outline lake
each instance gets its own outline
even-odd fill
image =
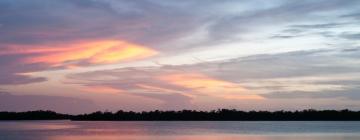
[[[352,121],[345,122],[339,121],[330,122],[314,121],[295,121],[291,122],[283,121],[256,121],[252,122],[240,121],[174,121],[170,122],[164,121],[145,122],[147,121],[129,122],[123,122],[101,121],[93,122],[85,121],[83,122],[69,121],[0,121],[0,140],[235,140],[322,140],[360,140],[360,122]]]

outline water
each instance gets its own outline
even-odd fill
[[[0,140],[235,140],[321,140],[360,140],[360,122],[323,122],[319,121],[301,122],[238,122],[234,121],[224,122],[209,122],[205,121],[201,122],[166,122],[162,121],[156,122],[83,122],[61,121],[5,121],[0,123]]]

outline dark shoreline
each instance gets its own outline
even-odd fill
[[[32,120],[60,120],[83,121],[360,121],[360,111],[342,110],[313,110],[313,109],[298,111],[272,111],[274,112],[266,111],[243,111],[224,109],[217,109],[219,110],[207,111],[184,110],[180,111],[160,111],[158,110],[146,112],[121,111],[113,112],[100,112],[100,111],[88,114],[73,115],[57,113],[52,111],[46,111],[38,110],[40,111],[17,112],[0,112],[0,121]]]

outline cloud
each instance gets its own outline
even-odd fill
[[[214,72],[213,75],[221,74],[221,77],[227,79],[231,81],[251,79],[256,79],[271,78],[282,77],[305,76],[317,75],[326,74],[330,74],[347,73],[358,72],[359,68],[356,64],[357,62],[357,58],[359,57],[358,52],[344,52],[337,50],[313,50],[309,51],[298,51],[285,53],[257,55],[235,59],[229,61],[217,62],[206,65],[206,64],[197,67],[202,67],[205,69],[215,69],[209,73]]]
[[[138,96],[140,96],[158,100],[162,102],[162,104],[157,108],[168,110],[177,110],[186,109],[190,109],[195,106],[192,103],[193,97],[187,96],[189,95],[179,94],[176,92],[175,91],[173,95],[171,92],[164,92],[161,94],[160,94],[157,92],[154,93],[150,91],[148,92],[139,92],[135,94]]]
[[[244,86],[256,91],[263,92],[265,97],[272,96],[270,95],[276,94],[281,95],[285,94],[285,95],[293,93],[295,97],[311,97],[309,96],[312,92],[315,96],[318,93],[323,93],[317,95],[323,95],[328,98],[333,97],[333,98],[338,97],[331,93],[338,93],[345,92],[342,94],[338,94],[339,97],[343,95],[344,98],[348,96],[346,93],[353,90],[357,88],[360,81],[359,73],[348,73],[346,74],[332,74],[328,75],[306,76],[295,77],[273,78],[250,80],[242,83]],[[305,95],[296,95],[303,93]]]
[[[33,77],[33,76],[21,73],[15,74],[4,73],[0,73],[0,85],[14,85],[23,84],[34,83],[47,81],[47,79],[43,77]]]
[[[280,1],[273,2],[253,1],[228,1],[222,2],[214,1],[192,2],[162,1],[115,1],[111,0],[101,1],[88,0],[82,1],[60,0],[51,2],[38,0],[28,2],[6,1],[0,2],[2,16],[1,21],[0,42],[10,44],[31,44],[61,42],[71,42],[75,40],[88,39],[118,39],[136,43],[152,47],[157,50],[162,50],[174,52],[182,51],[202,46],[203,45],[195,45],[190,48],[185,45],[176,48],[177,50],[169,48],[166,44],[190,35],[199,29],[206,27],[203,43],[209,42],[213,43],[217,43],[234,38],[238,38],[238,35],[245,36],[258,33],[258,29],[278,28],[289,24],[312,19],[323,20],[317,17],[315,13],[338,11],[351,8],[359,2],[355,1],[309,1],[294,2]],[[187,24],[177,24],[180,21]],[[258,7],[258,3],[264,4]]]
[[[91,42],[77,43],[65,44],[70,47],[63,48],[57,51],[50,50],[50,53],[38,54],[37,56],[31,57],[25,60],[25,63],[42,63],[49,64],[52,66],[61,66],[66,65],[67,62],[71,63],[76,65],[78,61],[81,61],[92,64],[114,63],[120,61],[141,59],[155,55],[158,53],[154,50],[138,45],[120,41],[112,40],[107,40],[103,41],[97,41]],[[49,48],[40,48],[43,49],[51,49]],[[37,48],[30,48],[33,49]]]
[[[360,33],[351,33],[345,32],[347,33],[343,33],[339,35],[342,39],[343,38],[350,40],[359,40],[360,38]]]
[[[85,92],[94,93],[105,94],[109,93],[114,94],[126,92],[124,91],[123,90],[110,87],[106,86],[86,86],[80,89],[80,90]]]
[[[176,109],[181,109],[181,107],[193,106],[192,102],[195,100],[201,100],[201,98],[219,98],[227,100],[260,100],[264,98],[256,94],[238,84],[208,76],[200,73],[192,72],[187,72],[170,68],[145,67],[143,68],[128,68],[109,70],[72,74],[67,76],[68,80],[64,83],[69,84],[74,84],[79,85],[81,89],[83,87],[101,91],[102,88],[97,89],[96,87],[102,86],[111,87],[111,89],[121,90],[120,94],[125,94],[134,96],[138,96],[150,98],[162,101],[164,106],[168,106],[179,107]]]
[[[155,55],[159,51],[154,44],[158,44],[175,39],[182,35],[186,34],[199,25],[196,20],[190,13],[180,9],[164,7],[159,3],[152,2],[112,1],[82,1],[71,1],[67,0],[45,1],[35,0],[31,2],[21,1],[11,1],[5,0],[0,2],[0,29],[0,65],[4,65],[0,71],[2,75],[7,75],[2,78],[0,83],[9,84],[20,84],[44,81],[44,78],[38,77],[18,76],[18,73],[27,73],[50,70],[68,68],[98,64],[107,64],[126,61],[142,59]],[[176,24],[178,20],[186,22],[188,24]]]
[[[32,73],[81,67],[86,72],[86,67],[95,66],[100,70],[102,64],[117,64],[123,62],[133,62],[137,60],[146,60],[155,56],[159,61],[159,67],[152,67],[140,66],[136,68],[126,68],[71,74],[69,80],[58,86],[67,86],[67,84],[79,84],[79,91],[86,92],[121,94],[138,96],[161,100],[165,105],[184,106],[200,98],[204,102],[214,102],[231,98],[244,99],[248,97],[255,98],[263,97],[258,91],[277,92],[301,92],[294,90],[296,86],[305,87],[302,92],[318,92],[340,90],[349,90],[348,86],[355,86],[343,84],[357,80],[342,81],[338,83],[314,83],[307,81],[305,77],[330,77],[334,79],[334,75],[352,75],[360,70],[358,61],[359,57],[357,38],[357,32],[352,32],[358,28],[356,19],[359,12],[359,1],[353,0],[344,1],[340,0],[300,1],[291,2],[284,0],[270,1],[238,1],[234,0],[218,1],[161,1],[75,0],[59,0],[53,1],[31,0],[33,1],[1,0],[0,5],[0,85],[11,85],[44,82],[49,78],[48,84],[65,73],[56,76],[40,77]],[[338,50],[310,50],[317,48],[330,48],[335,46]],[[303,50],[294,52],[273,54],[275,52],[294,51]],[[192,58],[202,61],[194,65]],[[177,104],[170,101],[178,98]],[[164,61],[171,65],[161,65]],[[225,91],[221,94],[215,93],[216,92]],[[108,68],[116,65],[107,65]],[[217,101],[208,98],[217,98]],[[291,82],[286,86],[287,80]],[[237,57],[237,59],[225,60]],[[210,61],[215,59],[220,61]]]
[[[353,23],[333,23],[325,22],[327,23],[317,24],[319,23],[311,24],[296,24],[285,27],[288,28],[281,31],[281,32],[274,35],[270,37],[270,39],[277,38],[284,39],[288,39],[298,37],[304,37],[312,35],[321,35],[325,37],[334,37],[335,32],[334,32],[329,29],[338,29],[346,27]]]
[[[3,47],[3,49],[0,53],[0,59],[1,57],[0,65],[4,65],[3,69],[0,70],[0,75],[2,75],[0,79],[0,85],[22,84],[40,82],[46,81],[46,78],[40,77],[35,77],[31,75],[31,72],[43,71],[53,69],[63,69],[77,67],[82,67],[91,65],[108,64],[133,61],[150,57],[158,54],[158,52],[147,47],[123,41],[113,40],[100,40],[96,41],[86,41],[54,44],[38,45],[37,46],[31,45],[12,45]]]
[[[18,111],[41,110],[52,110],[61,113],[65,113],[78,114],[80,113],[96,111],[97,110],[97,106],[93,103],[92,102],[87,100],[67,97],[54,96],[34,95],[17,95],[6,93],[0,93],[0,110],[3,111]]]
[[[359,95],[360,89],[358,88],[352,88],[354,89],[342,90],[323,91],[319,92],[305,92],[301,91],[291,92],[275,92],[268,94],[264,94],[263,96],[267,98],[274,99],[290,99],[294,98],[301,99],[301,98],[306,99],[318,99],[335,98],[342,99],[353,100],[357,101],[360,100],[360,93]]]
[[[26,84],[31,83],[42,82],[47,81],[47,78],[43,77],[39,77],[31,74],[31,72],[37,71],[38,70],[42,70],[46,68],[46,66],[39,64],[33,64],[25,65],[22,63],[20,63],[21,61],[26,55],[22,54],[13,55],[5,54],[0,54],[0,67],[1,65],[0,74],[0,85],[9,85]]]
[[[345,39],[352,40],[356,41],[357,36],[355,35],[357,34],[352,32],[357,25],[357,22],[350,21],[344,20],[339,20],[341,21],[333,22],[323,21],[319,23],[305,24],[295,24],[285,27],[285,29],[271,36],[270,37],[269,39],[279,38],[280,39],[303,38],[305,38],[311,36],[319,36],[324,37],[321,39],[327,38],[326,41],[328,43],[334,41],[332,40],[336,40],[339,42],[333,42],[335,43],[342,42],[337,40]],[[348,44],[344,43],[339,45],[337,45],[350,46]]]
[[[294,97],[291,99],[306,98],[311,99],[312,95],[317,97],[334,98],[357,99],[358,84],[360,80],[359,73],[360,67],[358,66],[359,53],[357,49],[351,49],[351,51],[346,51],[346,49],[341,49],[339,50],[328,50],[306,51],[302,51],[270,55],[260,55],[244,58],[234,59],[233,61],[213,63],[196,66],[192,66],[192,69],[196,69],[196,67],[203,69],[213,69],[212,71],[208,71],[208,74],[217,76],[230,81],[236,82],[250,90],[259,93],[265,93],[260,96],[276,98],[274,97],[289,97]]]
[[[135,59],[139,59],[151,56],[157,54],[156,51],[146,47],[124,41],[112,40],[100,40],[96,41],[92,41],[70,42],[58,44],[51,44],[32,46],[34,45],[19,45],[5,46],[3,51],[0,54],[0,55],[27,55],[23,63],[42,63],[54,65],[62,65],[67,62],[85,61],[85,62],[97,64],[98,63],[114,63],[120,61]]]
[[[347,51],[340,49],[330,50],[327,49],[323,50],[300,51],[268,55],[268,54],[245,57],[224,61],[207,62],[187,65],[166,65],[159,67],[148,67],[126,68],[91,72],[75,74],[68,76],[70,83],[82,84],[87,86],[106,85],[121,89],[135,95],[137,94],[143,96],[148,93],[159,95],[181,95],[190,97],[193,101],[207,96],[222,99],[263,99],[263,97],[269,97],[273,94],[282,92],[295,94],[303,92],[305,93],[310,92],[312,93],[329,92],[326,96],[336,98],[342,95],[330,96],[334,92],[347,92],[356,86],[356,82],[360,81],[357,76],[360,69],[358,60],[359,54],[358,49],[354,49]],[[344,93],[343,97],[348,96]]]
[[[147,45],[160,43],[166,40],[171,40],[185,34],[198,25],[196,19],[189,13],[176,7],[170,8],[162,6],[158,3],[145,1],[140,2],[126,1],[100,1],[88,0],[73,1],[69,0],[47,1],[35,0],[31,2],[17,1],[6,1],[0,2],[2,16],[1,19],[2,29],[0,32],[0,42],[5,43],[15,43],[32,44],[48,42],[48,43],[86,39],[102,39],[106,38],[115,39],[120,39]],[[176,24],[178,20],[186,22],[188,24]]]
[[[298,22],[309,22],[310,18],[311,22],[322,21],[321,17],[317,18],[317,14],[321,16],[323,12],[329,12],[346,9],[355,5],[358,4],[358,1],[347,1],[345,2],[340,0],[326,1],[319,1],[307,1],[289,2],[281,1],[273,4],[273,5],[263,9],[250,10],[244,13],[240,14],[228,15],[212,25],[209,30],[211,35],[214,39],[219,38],[229,39],[240,34],[240,36],[246,36],[251,33],[272,28],[272,29],[286,26],[290,24],[295,24]],[[329,23],[320,24],[316,27],[326,27],[334,26]],[[334,18],[338,18],[335,14],[331,16],[327,14],[323,17]],[[307,27],[314,27],[314,25],[306,26]]]
[[[226,81],[215,79],[200,73],[176,73],[178,74],[173,74],[161,76],[160,79],[164,81],[168,82],[174,85],[180,86],[185,88],[192,89],[192,91],[196,93],[196,92],[210,96],[229,99],[256,99],[254,100],[263,99],[262,97],[252,93],[250,91],[243,87],[237,84]]]
[[[345,9],[356,5],[357,1],[319,1],[315,2],[311,1],[291,2],[284,1],[270,2],[263,2],[265,7],[254,8],[251,6],[257,6],[257,2],[243,2],[233,1],[219,2],[215,1],[197,2],[155,1],[114,1],[110,0],[104,1],[83,0],[77,1],[62,0],[47,2],[36,0],[29,2],[19,2],[6,0],[0,2],[2,16],[0,20],[2,30],[0,30],[0,48],[6,49],[10,46],[17,45],[17,49],[24,52],[48,51],[61,49],[66,47],[57,46],[50,48],[42,48],[49,50],[34,49],[27,49],[46,44],[57,44],[72,45],[70,44],[77,41],[100,40],[116,40],[146,46],[151,50],[174,52],[179,52],[196,48],[202,46],[201,43],[214,44],[237,37],[240,32],[243,35],[249,35],[259,32],[256,30],[271,26],[281,27],[286,22],[285,26],[291,21],[297,21],[306,20],[315,13]],[[204,40],[193,40],[197,43],[191,47],[187,47],[188,43],[181,42],[176,44],[186,44],[179,47],[168,47],[168,43],[182,38],[192,34],[197,30],[206,27],[205,31]],[[101,59],[94,59],[90,61],[93,63],[109,63],[116,60],[103,59],[111,56],[105,50]],[[73,52],[82,55],[82,59],[86,59],[84,52],[79,49]],[[50,56],[62,56],[70,50],[65,50]],[[50,61],[44,59],[45,55],[32,61],[39,62]],[[51,61],[71,61],[76,58],[70,58],[68,55],[65,60],[55,59]],[[293,37],[288,35],[278,35],[278,37]],[[330,22],[318,25],[329,26]],[[245,10],[230,10],[232,9],[239,9],[239,6]],[[178,20],[187,24],[177,24]],[[305,15],[300,17],[293,15]],[[211,8],[214,12],[207,10]]]
[[[274,39],[278,38],[283,39],[287,39],[292,38],[299,37],[299,35],[274,35],[269,38],[274,38]]]
[[[351,18],[357,20],[359,20],[360,18],[360,12],[357,11],[349,14],[346,14],[339,17],[346,18]]]
[[[331,28],[335,28],[343,25],[347,25],[344,23],[325,23],[323,24],[311,24],[297,25],[293,25],[290,27],[295,28],[310,29],[322,29]]]

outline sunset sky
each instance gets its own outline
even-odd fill
[[[360,0],[354,0],[221,0],[67,0],[0,0],[0,111],[21,111],[47,109],[65,113],[81,113],[102,110],[131,110],[135,111],[192,109],[207,110],[222,108],[233,108],[243,110],[259,110],[332,109],[360,109]]]

